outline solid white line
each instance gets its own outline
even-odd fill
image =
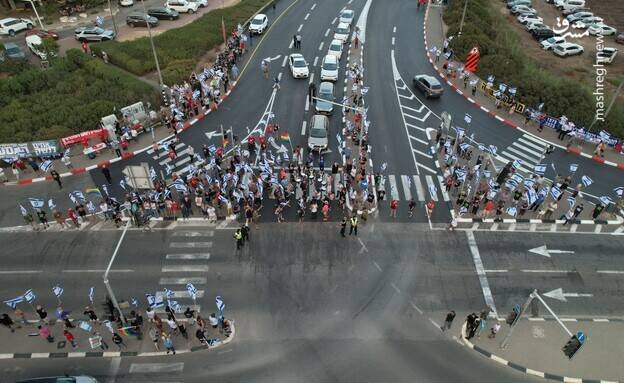
[[[310,13],[307,13],[304,18],[304,20],[308,20],[308,19],[310,15]]]
[[[303,24],[300,24],[300,25],[297,30],[297,32],[300,32],[303,26]]]
[[[549,270],[541,269],[543,270],[535,269],[522,269],[521,272],[528,273],[569,273],[574,272],[571,270]]]
[[[409,176],[405,175],[401,175],[401,179],[404,192],[405,198],[408,201],[412,199],[412,197],[410,187],[411,182]]]
[[[373,261],[373,263],[377,269],[378,269],[381,273],[382,269],[377,262]]]
[[[291,38],[289,45],[289,49],[292,49],[293,48],[293,44],[294,44],[293,40]]]
[[[395,25],[393,28],[393,33],[396,33],[396,29],[397,29]]]
[[[305,107],[304,108],[305,112],[309,111],[309,107],[310,105],[309,101],[309,97],[306,97]]]
[[[171,243],[170,244],[170,248],[187,248],[206,247],[212,247],[213,242],[173,242]]]
[[[214,236],[214,231],[201,232],[193,231],[177,231],[172,234],[173,237],[193,237],[206,236],[210,237]]]
[[[467,231],[466,233],[471,254],[473,258],[473,262],[475,266],[486,304],[490,306],[495,317],[498,318],[497,312],[492,294],[487,278],[483,264],[477,245],[475,237],[473,232]]]
[[[288,56],[285,55],[281,66],[284,67],[285,67],[288,59]]]
[[[548,142],[542,140],[530,134],[525,133],[522,137],[532,141],[543,146],[543,147],[547,147],[549,145]]]
[[[312,84],[314,79],[314,73],[311,73],[309,79],[309,84]]]
[[[314,58],[313,65],[315,67],[317,66],[319,57],[317,56]]]
[[[129,373],[169,373],[182,372],[184,367],[184,362],[177,363],[132,363],[130,367]]]
[[[540,146],[536,144],[533,142],[526,140],[523,138],[519,138],[517,141],[517,142],[530,147],[539,151],[539,153],[543,153],[545,148],[545,146]]]
[[[106,269],[66,269],[61,271],[64,273],[104,273]],[[132,269],[112,269],[111,268],[110,273],[131,273],[135,271]]]
[[[388,176],[390,184],[391,198],[394,200],[399,200],[399,196],[397,186],[396,180],[394,175],[390,175]]]
[[[429,321],[438,329],[442,328],[441,327],[437,322],[430,318],[429,317]]]
[[[408,135],[409,138],[414,140],[425,145],[426,145],[430,144],[426,141],[410,135]]]
[[[391,43],[394,47],[395,43],[395,38],[393,35],[392,39],[392,43]]]
[[[440,190],[442,194],[444,202],[445,201],[449,201],[450,199],[445,187],[444,181],[443,177],[438,175],[437,178],[438,178]]]
[[[483,271],[486,273],[506,273],[509,271],[505,269],[487,269]]]
[[[423,186],[420,177],[414,175],[413,178],[416,189],[416,191],[417,197],[419,201],[425,201],[425,194]]]
[[[178,253],[174,254],[167,254],[165,258],[167,259],[174,260],[206,260],[210,259],[210,253]]]
[[[0,274],[34,274],[41,273],[44,271],[40,270],[0,270]]]
[[[174,265],[170,266],[163,266],[162,268],[162,272],[208,272],[209,270],[209,266],[207,265]]]
[[[527,148],[523,148],[524,150],[522,151],[517,149],[512,146],[506,147],[506,151],[512,152],[518,156],[521,156],[523,161],[527,161],[530,164],[534,164],[539,163],[540,159],[539,156],[536,158],[529,154],[529,150],[525,149]]]
[[[307,121],[303,121],[302,124],[301,134],[303,137],[306,133]]]
[[[414,128],[420,131],[425,132],[426,132],[426,129],[420,127],[406,122],[404,123],[406,127]],[[409,137],[409,133],[407,133],[408,135]]]
[[[315,9],[317,5],[315,2],[311,7],[310,9],[311,11]]]
[[[106,382],[107,383],[115,383],[116,381],[117,374],[118,374],[121,361],[121,357],[112,357],[111,360],[108,372],[108,376]]]
[[[281,71],[278,75],[278,81],[281,81],[283,73]]]
[[[412,307],[420,313],[418,314],[423,314],[423,311],[412,301],[410,301]]]
[[[325,33],[324,36],[327,37],[328,37],[328,36],[331,31],[331,30],[332,29],[328,28]]]
[[[159,285],[185,285],[190,282],[191,283],[199,285],[200,284],[206,284],[208,278],[202,277],[188,277],[174,278],[164,277],[159,279]]]
[[[323,49],[324,43],[323,41],[322,41],[319,46],[318,50],[321,51]]]
[[[480,106],[480,109],[487,113],[489,113],[489,110],[486,108],[482,106]]]
[[[595,272],[602,274],[624,274],[624,270],[598,270]]]
[[[432,155],[429,154],[418,150],[416,149],[412,149],[412,151],[427,158],[432,158]]]
[[[337,18],[335,18],[332,20],[332,24],[335,24],[337,20]]]
[[[432,184],[433,185],[435,186],[435,184],[432,178],[432,176],[428,175],[425,176],[425,177],[428,187],[428,191]],[[433,194],[435,195],[431,196],[433,201],[437,202],[438,200],[437,194]]]
[[[426,107],[422,103],[419,109],[415,109],[404,105],[401,105],[401,109],[402,108],[413,111],[417,113],[421,113],[424,108]]]
[[[399,294],[401,293],[400,289],[392,282],[391,281],[391,285],[395,291]]]

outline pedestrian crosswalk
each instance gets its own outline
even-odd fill
[[[194,148],[182,142],[180,142],[175,145],[176,156],[173,160],[169,156],[169,143],[172,141],[163,141],[159,143],[159,147],[156,152],[152,147],[147,152],[158,165],[165,175],[169,175],[169,172],[175,172],[178,176],[182,176],[189,172],[192,167],[198,167],[202,165],[203,161]],[[193,152],[193,156],[191,156],[191,152]]]
[[[387,196],[391,199],[401,201],[401,200],[408,201],[414,198],[414,201],[427,202],[431,200],[436,202],[441,201],[449,201],[449,196],[445,189],[442,176],[428,175],[401,175],[389,174],[382,177],[377,189],[385,191]]]
[[[507,148],[496,155],[495,158],[505,164],[511,161],[520,160],[521,162],[520,170],[525,173],[533,173],[535,165],[540,164],[548,147],[548,143],[528,134],[524,134],[515,141]]]

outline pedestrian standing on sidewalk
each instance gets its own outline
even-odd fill
[[[113,343],[118,347],[121,352],[122,349],[127,349],[127,345],[124,343],[123,339],[119,334],[115,333],[113,333],[112,338]]]
[[[444,323],[441,327],[441,329],[442,331],[449,330],[451,329],[452,323],[455,318],[456,314],[454,310],[452,310],[446,315]]]
[[[37,305],[36,307],[36,311],[40,319],[40,323],[41,322],[46,324],[49,323],[48,314],[48,313],[41,305]]]
[[[174,356],[176,353],[173,342],[170,336],[167,335],[163,333],[162,335],[163,343],[166,349],[166,353],[169,354],[171,351]]]
[[[347,217],[343,217],[342,221],[340,227],[341,225],[340,233],[343,238],[347,237],[345,235],[345,234],[347,223]]]
[[[74,335],[68,330],[66,328],[63,332],[63,334],[66,340],[71,344],[72,348],[76,348],[77,346]]]
[[[354,214],[351,219],[350,222],[350,230],[349,235],[355,234],[353,235],[357,236],[358,219],[356,214]]]
[[[5,313],[0,316],[0,324],[1,324],[6,327],[12,332],[16,331],[15,330],[13,327],[14,323],[12,319],[10,318],[8,314]]]
[[[488,338],[493,339],[495,338],[501,327],[501,326],[497,321],[492,328],[491,327],[490,333],[488,336]]]
[[[53,180],[58,184],[60,189],[62,189],[62,184],[60,175],[55,169],[51,170],[50,174]]]

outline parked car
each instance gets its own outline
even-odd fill
[[[581,21],[582,19],[594,16],[593,12],[583,11],[581,12],[577,12],[566,16],[566,20],[571,24],[578,21]]]
[[[532,30],[548,28],[548,26],[547,26],[541,22],[535,22],[531,23],[527,23],[525,27],[526,30],[530,32],[534,31]]]
[[[435,77],[423,74],[414,76],[413,80],[413,84],[415,88],[422,92],[428,98],[434,98],[440,97],[443,93],[443,89],[439,81]]]
[[[134,3],[133,0],[118,0],[118,4],[122,7],[129,7],[133,6]]]
[[[354,11],[349,9],[345,9],[340,12],[339,22],[341,23],[345,23],[351,25],[353,21],[354,17]]]
[[[335,55],[337,59],[340,60],[342,55],[343,45],[342,41],[340,40],[334,39],[336,40],[332,40],[329,46],[327,55]]]
[[[349,24],[343,23],[339,23],[334,32],[334,36],[333,39],[342,41],[343,44],[348,42],[349,38],[350,27]]]
[[[102,28],[98,27],[80,27],[75,30],[74,37],[79,41],[97,42],[113,40],[115,36],[114,32],[110,30],[106,30]]]
[[[618,50],[617,48],[609,47],[603,47],[603,49],[602,50],[597,52],[596,55],[597,63],[610,64],[613,62],[617,54]]]
[[[599,35],[606,36],[615,35],[617,31],[616,30],[616,29],[610,26],[603,24],[595,24],[589,27],[589,31],[590,35],[595,35],[593,36]]]
[[[564,42],[553,47],[553,53],[558,56],[563,57],[578,55],[582,54],[584,50],[582,46],[578,44],[568,42]]]
[[[588,12],[592,10],[589,8],[583,7],[579,7],[581,8],[570,8],[562,11],[563,15],[566,16],[579,12]]]
[[[323,60],[321,67],[321,76],[320,74],[321,81],[337,81],[338,77],[338,62],[337,58],[333,55],[326,55]]]
[[[33,23],[31,20],[23,18],[6,18],[0,20],[0,35],[7,35],[14,36],[18,32],[25,30],[29,30],[33,28]]]
[[[27,37],[32,35],[36,35],[43,39],[51,39],[56,40],[60,39],[58,33],[52,30],[32,29],[33,30],[28,30],[25,35]]]
[[[563,12],[568,11],[570,11],[585,7],[585,3],[584,0],[568,0],[568,2],[558,7],[559,10]]]
[[[189,1],[198,3],[199,8],[202,8],[207,6],[208,4],[208,0],[187,0]]]
[[[540,42],[540,46],[545,50],[550,50],[556,45],[566,42],[565,38],[561,36],[553,36],[553,37],[543,40]]]
[[[37,35],[31,35],[26,37],[25,41],[27,46],[31,51],[31,52],[42,60],[47,60],[48,56],[46,52],[42,48],[43,43],[43,39]]]
[[[328,117],[323,115],[315,114],[312,118],[309,125],[308,148],[312,151],[319,151],[326,150],[328,146],[329,126],[329,121]]]
[[[573,5],[579,8],[581,7],[585,7],[585,0],[554,0],[554,4],[556,8],[561,9],[566,6]]]
[[[266,15],[262,14],[258,14],[251,20],[249,28],[250,33],[258,34],[262,34],[264,32],[268,25],[268,18]]]
[[[595,16],[591,16],[580,20],[573,23],[572,26],[577,29],[587,29],[594,24],[601,24],[604,20],[600,17]]]
[[[176,11],[179,13],[189,13],[191,14],[196,13],[199,7],[199,4],[194,2],[189,2],[185,0],[167,0],[165,3],[165,7]]]
[[[552,29],[548,28],[542,28],[538,29],[535,29],[531,31],[532,34],[535,39],[539,41],[550,38],[556,35]]]
[[[158,19],[163,20],[161,19],[170,20],[174,20],[179,18],[179,13],[176,11],[172,9],[164,7],[159,7],[155,8],[152,8],[148,9],[147,14]]]
[[[308,65],[303,56],[298,53],[294,53],[289,56],[289,65],[293,78],[309,78],[309,70]]]
[[[624,31],[622,32],[618,32],[615,37],[616,44],[617,43],[624,44]]]
[[[543,18],[536,15],[528,14],[524,14],[526,15],[521,15],[517,17],[517,19],[521,24],[525,25],[530,22],[532,21],[536,21],[543,22]]]
[[[26,61],[27,59],[23,51],[15,43],[11,42],[7,42],[3,44],[3,48],[0,54],[1,61],[5,61],[7,59],[14,61]]]
[[[529,6],[529,8],[532,4],[531,0],[514,0],[510,1],[507,1],[507,8],[510,9],[514,7],[515,6],[523,5],[524,6]]]
[[[537,14],[537,12],[535,9],[528,6],[520,5],[521,6],[517,6],[511,9],[511,14],[516,15],[518,15],[522,13]]]
[[[150,27],[156,27],[159,23],[158,18],[150,16],[143,13],[134,12],[127,15],[126,20],[127,25],[133,28],[137,26],[147,27],[148,22]]]
[[[334,100],[334,84],[330,82],[321,82],[319,86],[318,96],[319,100],[316,101],[315,109],[317,113],[324,114],[332,114],[334,106],[332,103]]]

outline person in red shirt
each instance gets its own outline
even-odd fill
[[[397,216],[398,206],[398,200],[394,199],[390,202],[390,216],[394,218],[398,217]]]
[[[75,210],[73,208],[69,208],[68,211],[68,216],[77,228],[81,227],[80,226]]]
[[[432,200],[431,200],[427,203],[426,208],[427,216],[430,218],[434,209],[435,205],[434,201]]]
[[[69,331],[68,330],[64,330],[63,334],[67,341],[68,342],[71,344],[72,348],[76,348],[77,346],[74,335]]]

